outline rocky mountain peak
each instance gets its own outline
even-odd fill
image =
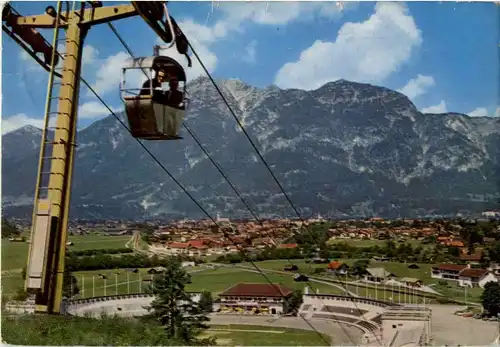
[[[238,80],[216,81],[229,103],[287,192],[303,214],[344,217],[368,216],[407,217],[464,214],[495,208],[500,197],[500,124],[498,119],[474,119],[460,114],[428,115],[420,113],[406,96],[398,92],[372,85],[341,80],[328,83],[314,91],[294,89],[282,90],[275,86],[257,88]],[[79,132],[75,169],[72,217],[124,217],[137,218],[141,216],[201,217],[196,207],[135,142],[114,117],[110,116]],[[291,215],[290,207],[251,147],[208,78],[200,77],[187,83],[191,100],[186,121],[208,151],[261,217]],[[209,212],[248,218],[248,212],[190,136],[185,132],[181,141],[147,141],[147,147],[200,202]],[[6,212],[29,215],[35,179],[40,132],[29,128],[3,135],[3,201]]]

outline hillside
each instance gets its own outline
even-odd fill
[[[385,88],[341,80],[329,83],[314,91],[282,90],[274,86],[262,89],[256,88],[237,80],[220,81],[223,92],[286,190],[304,215],[321,215],[335,217],[362,217],[376,215],[388,217],[406,217],[467,214],[498,207],[500,195],[500,118],[472,118],[458,113],[438,114],[421,114],[405,95]],[[111,115],[79,132],[72,199],[72,216],[81,218],[202,217],[198,209],[140,147]],[[261,217],[293,215],[293,211],[239,129],[215,89],[207,78],[199,78],[190,83],[189,90],[192,98],[187,123]],[[184,129],[184,140],[173,142],[146,142],[147,146],[211,214],[246,217],[251,215]],[[3,207],[7,214],[30,216],[41,130],[26,126],[3,136]]]

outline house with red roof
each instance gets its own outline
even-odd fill
[[[495,275],[494,275],[485,269],[475,268],[467,268],[462,270],[459,275],[458,284],[463,287],[479,287],[484,288],[485,284],[489,282],[496,282],[498,281]]]
[[[294,243],[290,244],[281,244],[276,247],[279,249],[294,249],[298,247],[298,244],[297,243]]]
[[[171,254],[186,254],[190,256],[202,256],[206,254],[208,247],[205,245],[203,240],[191,240],[187,242],[170,242],[167,246]]]
[[[471,266],[469,265],[447,264],[440,264],[432,268],[431,273],[431,277],[434,278],[439,279],[454,280],[458,280],[460,271],[461,271]]]
[[[327,271],[338,275],[346,275],[348,272],[349,266],[344,263],[337,261],[333,260],[335,261],[331,261],[327,266]]]
[[[476,287],[484,288],[485,284],[492,281],[497,282],[498,280],[496,276],[486,269],[476,268],[471,268],[470,264],[465,265],[449,264],[441,264],[432,268],[431,277],[434,278],[456,281],[459,286]]]
[[[238,313],[266,315],[278,315],[283,314],[284,306],[284,299],[292,295],[293,290],[280,284],[258,283],[238,283],[226,289],[223,293],[219,294],[220,299],[218,312],[223,313]]]

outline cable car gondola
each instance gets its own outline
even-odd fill
[[[125,105],[125,109],[132,136],[142,139],[151,140],[174,140],[183,139],[179,135],[188,101],[186,94],[186,74],[181,65],[175,59],[165,56],[155,56],[151,57],[142,57],[129,59],[125,64],[120,85],[120,96]],[[125,77],[128,70],[143,71],[148,79],[142,88],[125,88]],[[165,77],[164,83],[155,78],[160,75]],[[182,83],[182,90],[175,88]],[[162,86],[168,84],[167,89]]]

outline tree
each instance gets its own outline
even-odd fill
[[[300,307],[303,302],[303,299],[301,290],[294,290],[292,294],[287,298],[285,299],[284,304],[284,313],[286,314],[290,314],[290,313],[295,315],[297,314]]]
[[[165,265],[165,269],[162,273],[155,276],[149,289],[151,293],[155,294],[155,298],[147,309],[150,313],[148,317],[156,319],[164,327],[167,338],[179,338],[188,343],[206,342],[208,341],[195,339],[197,335],[208,327],[205,323],[209,320],[199,303],[195,303],[191,295],[185,291],[185,286],[191,281],[190,276],[182,267],[180,261],[176,258],[171,258]]]
[[[65,270],[65,272],[63,276],[63,297],[67,298],[71,298],[76,295],[79,294],[80,290],[78,284],[78,282],[76,278],[69,270]]]
[[[361,276],[366,273],[367,268],[369,265],[369,261],[367,260],[357,260],[350,269],[351,274],[355,276]]]
[[[447,251],[449,252],[447,253],[454,257],[457,257],[457,259],[460,255],[460,249],[457,247],[448,247]]]
[[[483,307],[489,314],[493,316],[497,316],[500,312],[500,284],[496,282],[488,282],[485,286],[481,298],[482,303]]]
[[[16,291],[13,297],[14,300],[17,301],[24,301],[28,299],[29,295],[25,290],[23,286],[19,286]]]
[[[14,226],[13,226],[8,222],[6,218],[2,218],[1,225],[1,236],[2,238],[13,237],[17,237],[20,235],[20,231]]]
[[[206,313],[211,313],[213,310],[213,302],[212,293],[208,291],[203,291],[201,294],[200,298],[199,305],[202,311]]]

